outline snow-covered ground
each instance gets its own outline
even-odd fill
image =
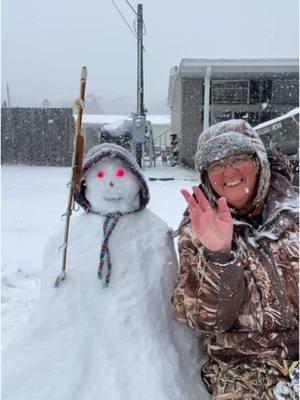
[[[70,168],[13,166],[2,166],[2,243],[2,347],[6,347],[21,330],[29,315],[39,295],[39,279],[43,250],[50,235],[62,229],[64,223],[60,217],[66,209],[68,190],[66,186],[70,177]],[[176,229],[185,208],[185,203],[180,193],[181,188],[190,189],[198,180],[197,174],[192,171],[178,167],[161,166],[154,168],[146,168],[145,177],[163,178],[170,177],[175,179],[170,181],[148,180],[151,198],[149,208],[167,222],[170,227]]]

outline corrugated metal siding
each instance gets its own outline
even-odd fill
[[[75,123],[71,109],[19,108],[1,108],[1,141],[2,153],[1,162],[4,164],[22,164],[29,165],[66,166],[71,165],[73,149],[73,144],[75,136]]]
[[[180,159],[183,163],[193,167],[194,163],[193,161],[196,148],[196,144],[203,125],[202,121],[203,117],[202,115],[203,111],[203,80],[199,79],[190,79],[184,78],[182,81],[182,115],[181,134],[180,155]]]

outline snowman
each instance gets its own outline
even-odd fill
[[[85,210],[71,220],[69,239],[66,278],[57,289],[54,285],[61,261],[60,255],[57,251],[62,235],[52,238],[45,249],[40,300],[28,323],[16,341],[4,350],[2,357],[3,400],[182,400],[206,399],[205,390],[200,386],[198,341],[193,332],[175,321],[170,305],[170,301],[177,271],[177,262],[172,241],[166,225],[161,219],[146,208],[149,201],[149,190],[141,171],[129,152],[120,146],[106,143],[93,148],[88,152],[83,165],[80,193],[76,193],[76,201]]]

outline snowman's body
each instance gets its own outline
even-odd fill
[[[71,223],[68,250],[68,264],[66,280],[56,289],[54,283],[61,261],[57,248],[62,237],[53,238],[47,246],[44,257],[44,268],[40,301],[20,339],[5,351],[3,357],[3,395],[5,400],[118,400],[149,400],[204,399],[199,384],[199,367],[193,334],[189,329],[176,323],[170,307],[170,299],[177,271],[176,257],[166,224],[146,208],[121,216],[109,239],[109,246],[112,265],[112,273],[108,288],[103,288],[103,282],[97,275],[101,245],[103,241],[103,225],[106,217],[97,213],[85,213],[75,217]],[[94,193],[87,191],[86,196],[92,205]]]

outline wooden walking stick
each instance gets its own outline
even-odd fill
[[[79,98],[76,102],[77,110],[76,133],[75,135],[73,157],[72,158],[72,170],[71,181],[68,200],[67,209],[64,215],[66,219],[64,235],[64,241],[62,246],[63,250],[62,269],[55,282],[55,287],[59,287],[60,282],[64,280],[66,276],[66,264],[68,241],[70,218],[72,214],[74,202],[74,193],[80,191],[80,179],[82,166],[84,146],[84,138],[81,131],[82,120],[84,99],[85,99],[85,91],[87,76],[87,69],[84,65],[81,70],[80,89],[80,94]]]

